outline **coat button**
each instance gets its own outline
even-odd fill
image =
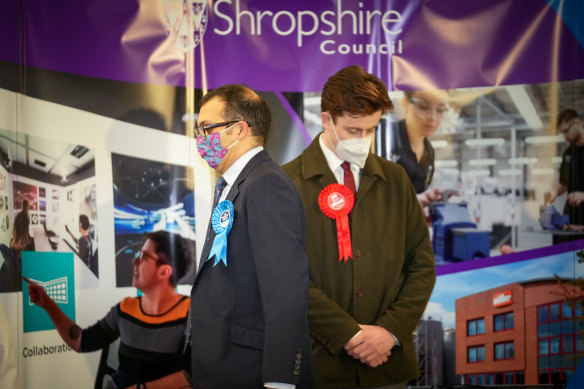
[[[356,251],[355,249],[355,255],[356,257],[360,257],[361,255],[361,251],[357,249]]]
[[[296,356],[297,359],[301,359],[302,358],[302,354],[301,353],[297,353]]]
[[[294,375],[297,376],[300,374],[300,371],[297,369],[296,368],[293,372]]]
[[[357,290],[356,292],[356,296],[358,297],[362,297],[363,296],[363,292],[361,290]]]

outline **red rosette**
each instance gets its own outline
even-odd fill
[[[325,215],[336,220],[339,257],[339,261],[344,260],[346,263],[352,256],[351,237],[348,216],[354,205],[354,196],[352,192],[347,186],[339,184],[332,184],[325,187],[320,193],[318,199],[318,203],[320,208]]]

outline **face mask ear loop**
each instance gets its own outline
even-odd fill
[[[336,132],[336,128],[333,122],[332,117],[329,112],[329,120],[331,124],[332,128],[338,143],[340,142],[340,140],[337,133]],[[335,144],[332,142],[332,138],[330,136],[330,131],[328,134],[329,140],[331,144],[331,146]]]
[[[332,119],[332,117],[329,113],[329,119],[333,129],[333,131],[338,142],[340,142],[340,137],[339,139],[338,135],[336,131],[336,128]]]
[[[221,131],[221,133],[225,132],[232,128],[239,123],[234,123],[234,124],[226,128],[225,130]],[[228,150],[234,146],[235,144],[239,142],[239,141],[237,138],[231,145],[226,148]]]

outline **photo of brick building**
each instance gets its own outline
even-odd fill
[[[582,291],[578,288],[568,285],[569,280],[558,280],[554,278],[540,278],[526,281],[511,283],[457,299],[455,303],[456,319],[456,374],[463,377],[463,384],[474,385],[526,384],[528,385],[566,383],[571,377],[584,353],[584,314],[580,303]]]

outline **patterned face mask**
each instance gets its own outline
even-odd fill
[[[200,155],[208,164],[211,168],[216,169],[230,148],[238,142],[238,139],[228,147],[226,148],[220,145],[220,134],[230,129],[238,123],[235,123],[222,131],[209,134],[205,139],[201,135],[197,137],[197,148]]]

